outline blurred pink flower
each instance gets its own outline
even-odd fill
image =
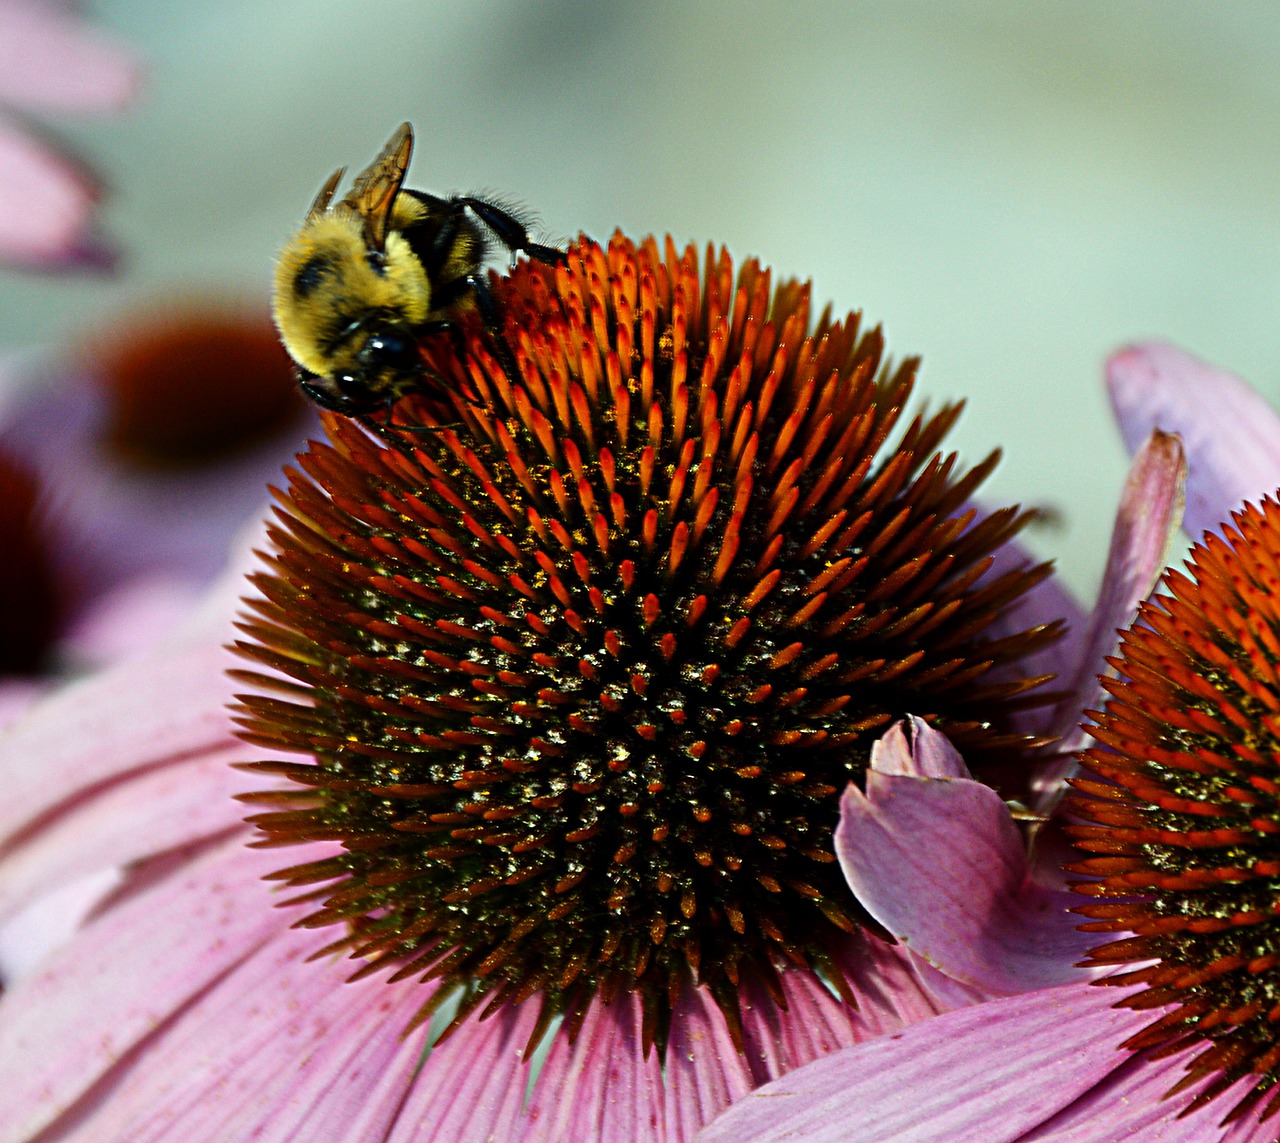
[[[289,364],[264,309],[194,296],[184,303],[150,307],[145,315],[117,315],[106,329],[89,338],[74,367],[50,362],[3,378],[11,399],[0,413],[0,724],[68,673],[90,669],[147,645],[176,625],[224,568],[233,538],[258,516],[267,497],[263,486],[295,452],[312,418],[296,391]],[[22,394],[22,383],[41,370],[49,374]]]
[[[53,0],[0,0],[0,105],[22,113],[112,113],[123,109],[134,97],[139,85],[139,67],[133,54],[87,26],[69,5]],[[34,135],[23,118],[0,113],[0,261],[19,266],[50,269],[107,264],[112,256],[94,232],[95,210],[101,192],[97,179],[63,150]]]
[[[1277,1121],[1258,1118],[1276,1089],[1260,1086],[1261,1101],[1250,1107],[1252,1055],[1235,1056],[1230,1041],[1197,1036],[1195,1003],[1189,1017],[1174,1000],[1217,975],[1230,982],[1232,936],[1243,932],[1252,962],[1244,988],[1265,996],[1272,986],[1268,965],[1279,954],[1269,929],[1244,918],[1226,932],[1227,946],[1158,971],[1163,1005],[1144,997],[1135,1011],[1117,1001],[1144,996],[1142,967],[1103,989],[1089,982],[1116,973],[1111,952],[1069,983],[1075,948],[1101,946],[1103,927],[1063,940],[1061,913],[1024,911],[1012,934],[1012,952],[993,949],[1001,967],[1028,962],[1046,977],[1037,988],[1031,971],[1020,982],[1031,990],[918,1024],[900,1034],[834,1053],[754,1091],[701,1133],[699,1143],[803,1138],[818,1143],[855,1139],[976,1140],[993,1143],[1040,1140],[1104,1143],[1124,1139],[1185,1143],[1274,1141]],[[1119,351],[1108,364],[1108,385],[1126,441],[1132,449],[1155,428],[1180,434],[1188,454],[1186,530],[1194,537],[1226,535],[1233,548],[1244,551],[1264,530],[1264,508],[1230,519],[1242,501],[1255,506],[1280,485],[1280,417],[1241,380],[1164,343],[1148,343]],[[897,883],[906,906],[885,927],[948,971],[974,979],[966,964],[993,943],[984,933],[991,917],[1006,918],[1018,895],[969,902],[953,885],[970,881],[953,875],[929,885],[932,871],[949,872],[945,856],[909,884]],[[1240,628],[1195,637],[1221,643],[1239,682],[1238,632],[1258,631],[1265,645],[1276,605],[1275,552],[1254,554],[1257,579],[1251,582],[1218,540],[1196,552],[1210,586],[1222,583],[1233,600],[1272,596],[1252,618],[1242,603],[1210,606],[1185,586],[1176,590],[1211,628],[1219,606]],[[841,829],[841,852],[875,843],[874,828],[917,836],[952,837],[955,795],[938,783],[922,783],[905,811],[890,803],[874,824],[860,808],[861,795],[849,793]],[[1204,866],[1225,865],[1219,883],[1234,884],[1238,868],[1271,869],[1273,798],[1245,798],[1242,814],[1263,823],[1251,849],[1214,850],[1202,838],[1165,857],[1160,869],[1196,870],[1203,887],[1214,883]],[[1206,737],[1214,723],[1194,713],[1201,768],[1215,759],[1220,784],[1251,786],[1249,774],[1231,775],[1234,747],[1219,749]],[[1215,820],[1217,793],[1199,798],[1180,782],[1175,803],[1206,831],[1223,827],[1220,846],[1245,845]],[[1094,852],[1128,856],[1142,847],[1123,848],[1138,820],[1129,815],[1111,844],[1106,824],[1087,828]],[[1233,708],[1223,699],[1222,726],[1239,725],[1246,741],[1271,742],[1274,730]],[[1009,826],[994,820],[980,838],[961,840],[967,857],[998,845]],[[1188,915],[1228,916],[1242,906],[1187,900]],[[1222,1027],[1249,1027],[1251,1008],[1243,992],[1235,991],[1237,1009]],[[1274,709],[1280,695],[1253,680],[1241,685]],[[1134,945],[1124,956],[1161,969],[1157,954]],[[1273,761],[1263,745],[1259,791],[1268,791]],[[1166,809],[1153,824],[1176,841],[1175,817]],[[883,884],[859,892],[865,902],[889,897]],[[1160,625],[1167,605],[1144,613],[1143,625]],[[962,918],[942,925],[927,908],[932,897],[935,909]],[[1142,1033],[1145,1051],[1125,1050],[1121,1045]],[[1142,933],[1160,933],[1168,919],[1148,922]],[[1258,1066],[1265,1081],[1275,1079],[1267,1057]],[[1161,677],[1174,670],[1172,658],[1153,670]],[[1215,1000],[1210,1027],[1228,1000]],[[1162,709],[1154,704],[1149,719],[1159,727]],[[1260,666],[1260,676],[1273,677],[1270,659]],[[1174,714],[1189,703],[1165,699]],[[1116,877],[1140,865],[1116,864]],[[1093,782],[1091,794],[1117,789]],[[1241,1099],[1245,1109],[1225,1123]],[[1205,1049],[1226,1044],[1222,1057]],[[946,936],[968,942],[948,948]],[[1222,1059],[1239,1069],[1224,1075]],[[1155,790],[1155,776],[1140,779]]]

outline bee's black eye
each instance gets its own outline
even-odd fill
[[[369,337],[366,344],[366,352],[380,362],[389,363],[407,360],[411,356],[412,346],[410,339],[395,333],[379,333]]]
[[[358,374],[347,372],[332,375],[332,379],[335,387],[349,408],[366,409],[376,407],[381,399],[373,394],[364,378]]]

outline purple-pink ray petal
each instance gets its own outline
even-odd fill
[[[848,1143],[852,1140],[909,1140],[913,1143],[954,1143],[958,1140],[1013,1143],[1088,1092],[1124,1061],[1125,1055],[1112,1047],[1152,1020],[1154,1014],[1110,1007],[1118,998],[1116,989],[1070,985],[981,1004],[916,1024],[897,1035],[880,1037],[825,1057],[745,1096],[700,1134],[697,1143],[761,1143],[802,1138],[808,1143]]]
[[[867,772],[865,794],[851,783],[841,800],[841,818],[835,834],[836,852],[851,889],[870,915],[919,957],[961,983],[997,996],[1066,983],[1081,976],[1072,966],[1096,940],[1076,931],[1078,920],[1066,911],[1075,900],[1068,893],[1038,884],[1029,876],[1023,841],[1006,806],[991,788],[970,779],[917,777],[880,771],[877,762],[901,754],[889,744]],[[943,737],[919,720],[913,720],[913,742],[931,745],[915,747],[929,768],[950,769],[943,745],[929,740]]]
[[[525,1132],[519,1136],[521,1143],[559,1143],[570,1140],[590,1140],[594,1143],[674,1143],[664,1126],[663,1070],[656,1050],[643,1051],[641,1002],[637,993],[621,991],[610,1004],[592,1002],[573,1045],[564,1035],[555,1037],[527,1107]]]
[[[1205,531],[1216,530],[1243,501],[1255,502],[1280,488],[1280,415],[1243,380],[1164,342],[1145,342],[1118,351],[1107,363],[1107,377],[1113,405],[1127,445],[1133,452],[1154,428],[1181,434],[1188,461],[1185,532],[1198,541]]]
[[[673,1011],[665,1074],[664,1106],[666,1130],[665,1143],[685,1143],[725,1108],[756,1086],[759,1080],[752,1075],[747,1061],[735,1047],[723,1014],[705,988],[686,989]]]
[[[0,0],[0,101],[29,110],[73,112],[119,111],[135,97],[141,80],[135,56],[80,19],[66,5],[32,0]]]
[[[116,901],[88,923],[78,939],[54,953],[42,969],[22,979],[0,999],[0,1075],[4,1076],[5,1097],[0,1102],[0,1141],[17,1143],[47,1125],[114,1067],[136,1045],[289,922],[289,916],[273,908],[268,888],[257,880],[282,864],[278,852],[245,849],[243,832],[182,866],[163,860],[135,872]]]
[[[386,1138],[400,1112],[422,1053],[424,1032],[401,1036],[413,1012],[431,991],[419,985],[393,986],[378,978],[346,983],[353,967],[350,961],[305,962],[317,943],[315,932],[283,933],[232,969],[139,1048],[119,1071],[107,1095],[70,1114],[75,1128],[57,1136],[62,1143],[93,1143],[107,1139],[154,1143],[180,1138],[185,1143],[223,1143],[247,1139],[260,1143],[365,1143]]]
[[[1075,754],[1086,746],[1086,735],[1080,726],[1085,710],[1097,708],[1105,695],[1097,676],[1109,672],[1104,658],[1113,653],[1118,641],[1117,631],[1131,624],[1139,603],[1152,592],[1165,566],[1182,518],[1188,464],[1180,439],[1167,433],[1154,430],[1138,449],[1124,487],[1114,526],[1102,583],[1079,663],[1073,675],[1064,680],[1070,691],[1050,719],[1049,731],[1061,738],[1056,761],[1039,771],[1035,784],[1037,796],[1032,808],[1040,814],[1050,815],[1066,791],[1066,780],[1076,769]]]
[[[51,815],[43,828],[26,832],[21,843],[0,854],[0,925],[38,896],[68,882],[111,866],[124,865],[228,831],[244,819],[245,807],[232,799],[235,794],[269,786],[271,780],[231,769],[231,764],[259,757],[261,750],[239,743],[183,762],[123,779],[92,797],[74,800],[62,813]]]
[[[1183,1074],[1183,1064],[1204,1049],[1202,1044],[1165,1059],[1152,1059],[1150,1052],[1124,1056],[1100,1082],[1054,1116],[1019,1138],[1019,1143],[1108,1143],[1118,1140],[1157,1140],[1161,1143],[1202,1143],[1208,1139],[1221,1140],[1216,1126],[1251,1082],[1223,1095],[1207,1107],[1180,1118],[1180,1114],[1203,1084],[1172,1100],[1164,1098]],[[1267,1143],[1275,1143],[1274,1125],[1265,1137]]]
[[[233,688],[223,672],[234,658],[208,636],[177,648],[142,654],[56,692],[0,734],[0,784],[7,794],[0,802],[0,849],[12,843],[13,835],[73,797],[86,795],[120,776],[174,764],[238,746],[224,705]]]
[[[522,1114],[530,1071],[521,1059],[536,1022],[539,1002],[535,999],[517,1008],[503,1008],[487,1020],[469,1019],[431,1050],[384,1143],[453,1143],[458,1140],[484,1140],[488,1143],[517,1143],[528,1125]],[[396,987],[414,989],[414,984],[402,984]]]

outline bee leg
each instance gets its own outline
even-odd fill
[[[508,211],[486,200],[467,196],[460,196],[451,200],[455,205],[467,208],[514,254],[523,252],[532,259],[554,265],[564,261],[567,253],[557,248],[531,242],[525,223]]]
[[[495,300],[485,278],[479,274],[468,275],[464,282],[474,299],[484,325],[491,331],[497,331],[500,327],[500,318]]]

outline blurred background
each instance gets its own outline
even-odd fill
[[[227,287],[265,301],[274,254],[331,169],[366,165],[401,119],[414,122],[418,142],[410,184],[432,190],[498,190],[535,210],[547,238],[670,231],[680,240],[715,241],[815,283],[815,299],[884,324],[893,355],[923,354],[923,393],[935,400],[966,396],[970,404],[953,441],[972,462],[999,444],[1006,456],[986,498],[1053,506],[1062,516],[1029,538],[1084,598],[1094,592],[1126,463],[1100,381],[1104,356],[1128,340],[1160,335],[1243,375],[1280,400],[1280,7],[1273,2],[908,2],[621,4],[560,0],[523,4],[430,0],[97,0],[84,15],[143,57],[147,82],[131,112],[117,119],[43,121],[106,177],[105,229],[126,254],[115,278],[0,272],[0,354],[56,353],[128,306],[196,285]]]

